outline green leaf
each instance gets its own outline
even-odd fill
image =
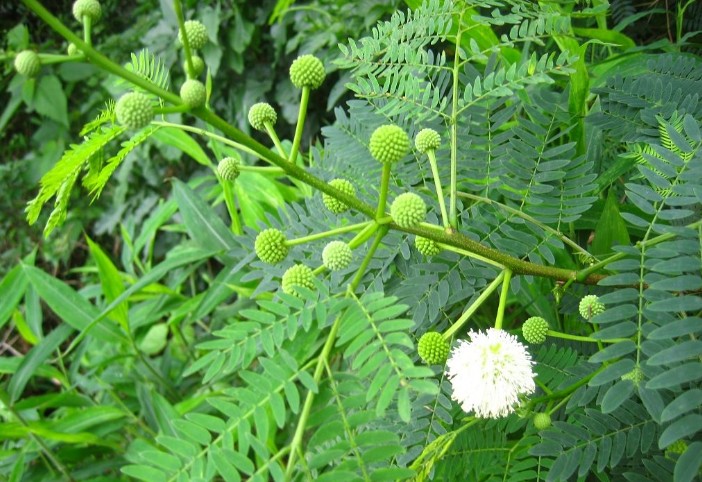
[[[64,90],[58,77],[52,75],[42,76],[38,81],[38,84],[34,99],[34,106],[37,112],[58,122],[68,128],[67,101]]]
[[[167,323],[158,323],[151,326],[145,336],[139,343],[139,350],[148,355],[154,355],[162,351],[166,347],[169,330]]]
[[[674,482],[691,482],[697,478],[700,468],[702,465],[702,442],[696,441],[688,446],[685,452],[681,455],[676,464],[674,471]]]
[[[172,127],[162,127],[152,135],[155,140],[165,145],[175,147],[188,155],[200,164],[208,167],[212,167],[212,162],[204,151],[197,142],[193,139],[185,132],[180,129]]]
[[[225,251],[231,249],[236,245],[233,235],[214,211],[191,189],[184,183],[176,179],[174,183],[173,193],[187,229],[191,237],[204,249]]]
[[[702,405],[702,389],[694,388],[683,393],[669,403],[661,413],[661,422],[667,422],[674,419],[683,414],[696,409]]]
[[[65,283],[32,266],[23,265],[23,269],[30,282],[40,296],[61,320],[81,332],[87,329],[93,319],[98,316],[98,311],[94,306]],[[93,335],[97,338],[112,343],[125,341],[125,336],[112,324],[103,322],[96,325]]]
[[[650,389],[660,389],[673,387],[680,384],[694,381],[702,378],[702,364],[698,362],[691,362],[674,368],[657,375],[647,382],[646,387]]]
[[[676,441],[685,438],[694,436],[697,432],[702,431],[702,415],[694,413],[681,418],[668,426],[661,435],[658,442],[659,448],[664,449]]]
[[[0,304],[0,328],[5,324],[12,314],[24,294],[28,284],[28,280],[24,273],[21,265],[17,265],[6,274],[0,282],[0,300],[3,300]]]
[[[596,256],[606,255],[612,252],[612,247],[618,245],[630,245],[630,240],[626,225],[619,212],[617,199],[612,188],[607,193],[607,198],[600,217],[595,229],[595,236],[591,248],[592,254]]]
[[[697,357],[702,355],[702,341],[698,340],[687,340],[660,351],[654,354],[649,358],[647,364],[655,366],[668,365],[691,358]]]
[[[124,292],[124,288],[121,277],[119,272],[112,262],[99,245],[95,244],[87,235],[86,237],[93,260],[96,263],[103,293],[107,302],[111,302]],[[121,325],[125,332],[129,332],[128,313],[128,305],[126,300],[115,307],[107,317],[111,317]]]
[[[34,375],[39,366],[43,364],[69,336],[74,330],[70,325],[63,324],[44,337],[39,344],[35,346],[23,357],[19,367],[10,381],[8,388],[9,395],[12,402],[18,400],[30,378]]]
[[[620,380],[608,389],[602,400],[601,409],[603,413],[610,413],[617,409],[620,405],[630,398],[635,388],[634,383],[630,380]]]
[[[169,479],[168,478],[165,473],[161,471],[146,465],[127,465],[120,468],[121,472],[133,478],[147,482],[161,481]]]

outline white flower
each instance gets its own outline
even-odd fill
[[[496,418],[503,417],[514,411],[520,395],[532,394],[535,390],[533,362],[525,346],[518,342],[516,337],[502,330],[491,328],[484,332],[469,331],[470,342],[461,340],[452,352],[447,362],[447,374],[451,382],[453,391],[452,398],[460,403],[465,412],[474,411],[477,418]]]

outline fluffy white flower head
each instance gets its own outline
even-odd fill
[[[525,346],[519,342],[516,337],[500,329],[491,328],[484,332],[469,331],[470,342],[461,340],[452,352],[447,362],[447,373],[453,388],[452,399],[458,401],[465,412],[474,412],[477,418],[498,418],[503,417],[514,411],[519,401],[519,396],[533,393],[535,389],[533,362]]]

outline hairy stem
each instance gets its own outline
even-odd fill
[[[503,322],[507,299],[509,294],[509,287],[512,275],[512,271],[508,268],[503,271],[504,275],[498,308],[497,316],[494,327],[497,329],[502,329]]]
[[[481,306],[503,281],[505,275],[505,271],[502,271],[483,291],[480,295],[451,327],[442,334],[445,340],[449,340]]]
[[[387,201],[387,197],[389,188],[389,184],[391,171],[391,163],[383,163],[382,173],[379,198],[376,211],[376,222],[385,216],[385,212]]]
[[[604,339],[600,340],[585,336],[581,336],[564,333],[552,330],[547,330],[546,335],[551,337],[565,339],[573,341],[589,342],[596,343],[608,343],[613,344],[625,341],[633,341],[629,338],[624,338]]]
[[[433,176],[439,204],[442,218],[443,226],[447,229],[450,225],[449,220],[445,204],[445,201],[441,181],[439,174],[437,162],[434,150],[428,150],[427,154],[430,164]]]
[[[222,178],[221,183],[223,190],[224,198],[227,209],[231,219],[231,229],[234,234],[239,235],[243,233],[241,222],[235,200],[235,198],[230,181],[223,179]]]
[[[267,133],[274,144],[278,153],[282,157],[287,157],[281,143],[273,127],[270,122],[265,122],[264,125]]]
[[[191,49],[189,43],[185,30],[185,21],[180,0],[173,0],[173,5],[176,15],[178,21],[179,27],[181,34],[183,47],[186,59],[187,67],[189,72],[194,72],[194,66],[193,66]]]
[[[301,138],[303,133],[310,92],[310,88],[306,86],[302,88],[301,99],[298,115],[297,123],[292,148],[289,157],[289,161],[291,164],[295,164],[301,142]]]
[[[450,122],[451,133],[450,146],[450,172],[451,176],[450,181],[450,215],[449,222],[451,227],[455,230],[458,226],[457,211],[457,154],[458,132],[458,108],[459,86],[460,48],[462,33],[462,28],[459,22],[455,45],[456,45],[452,74],[453,81],[452,90],[452,108]]]

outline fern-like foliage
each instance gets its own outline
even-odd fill
[[[133,72],[163,89],[168,89],[169,85],[169,72],[162,60],[152,53],[147,49],[143,49],[136,53],[131,53],[131,61],[126,66],[127,70]],[[120,78],[116,81],[118,85],[126,85],[126,81]]]

